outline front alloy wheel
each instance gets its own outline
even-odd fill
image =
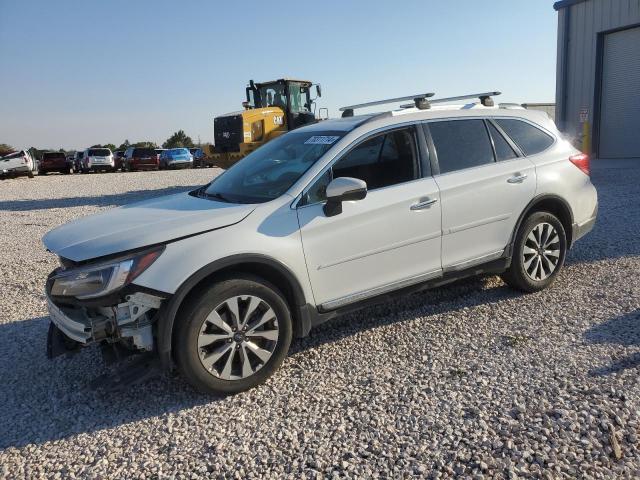
[[[248,378],[262,368],[272,356],[277,344],[279,334],[278,320],[272,307],[262,298],[250,295],[232,297],[219,304],[204,320],[197,340],[201,364],[216,377],[226,380],[234,380]]]
[[[257,276],[245,273],[218,279],[211,285],[200,288],[190,294],[185,301],[186,308],[177,316],[174,349],[175,359],[182,373],[190,383],[205,393],[234,393],[252,388],[262,383],[277,370],[284,360],[291,342],[293,330],[291,316],[287,302],[277,287]]]

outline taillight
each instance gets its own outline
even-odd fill
[[[568,157],[570,161],[583,172],[588,175],[590,175],[590,164],[589,157],[586,153],[581,153]]]

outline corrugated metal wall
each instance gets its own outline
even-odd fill
[[[579,136],[581,132],[580,111],[584,108],[588,109],[589,121],[592,126],[594,122],[594,98],[597,79],[596,76],[598,33],[633,25],[640,24],[640,0],[587,0],[563,7],[559,4],[558,17],[558,45],[556,95],[557,113],[556,121],[561,129],[572,135]],[[565,26],[568,26],[568,43],[565,44],[567,32]]]

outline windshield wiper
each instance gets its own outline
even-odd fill
[[[216,192],[217,193],[208,193],[204,189],[202,193],[205,197],[210,198],[214,198],[221,201],[228,203],[232,203],[230,200],[221,194]]]

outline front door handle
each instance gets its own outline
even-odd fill
[[[507,179],[507,182],[513,184],[518,183],[522,183],[527,177],[527,175],[525,174],[516,173],[511,177]]]
[[[419,210],[421,210],[429,208],[439,200],[435,199],[431,199],[427,198],[427,199],[421,202],[411,205],[410,210],[414,211]]]

